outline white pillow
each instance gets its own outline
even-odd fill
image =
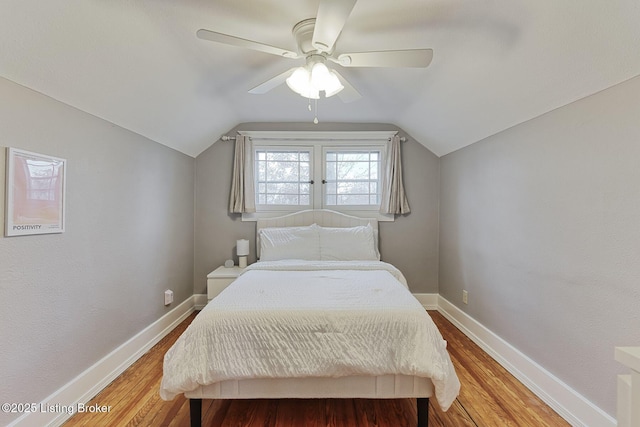
[[[320,260],[319,228],[315,223],[310,226],[297,227],[265,228],[260,230],[260,260],[265,261],[276,261],[286,259]]]
[[[369,225],[344,228],[340,228],[318,227],[320,231],[320,252],[321,260],[335,260],[339,261],[360,260],[381,260],[376,247],[373,228]]]

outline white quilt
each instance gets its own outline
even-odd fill
[[[390,264],[374,261],[342,262],[338,261],[286,262],[256,262],[201,311],[189,327],[166,354],[160,394],[163,399],[171,400],[178,394],[193,390],[200,386],[231,379],[311,377],[338,377],[342,376],[399,374],[428,377],[432,380],[439,405],[445,411],[457,397],[460,385],[446,349],[446,343],[425,310],[407,289],[401,273]]]

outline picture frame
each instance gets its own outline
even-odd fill
[[[65,232],[66,160],[51,156],[14,148],[8,146],[7,151],[6,172],[5,237],[43,234],[60,233]]]

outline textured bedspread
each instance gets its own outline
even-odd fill
[[[306,263],[262,262],[255,264],[205,307],[165,356],[163,377],[160,392],[162,399],[171,400],[178,394],[195,389],[199,386],[230,379],[294,377],[336,377],[352,375],[404,374],[431,378],[439,405],[446,410],[457,396],[460,385],[446,350],[446,343],[425,310],[402,283],[404,278],[393,266],[380,262],[318,262]]]

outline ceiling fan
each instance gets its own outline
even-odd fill
[[[297,52],[262,43],[204,29],[197,30],[197,37],[201,39],[229,45],[251,49],[290,59],[306,58],[305,66],[292,68],[276,76],[249,90],[253,94],[264,94],[285,82],[295,92],[309,99],[318,99],[322,91],[326,97],[337,95],[344,102],[353,102],[361,97],[357,90],[341,75],[336,70],[330,70],[326,65],[327,59],[343,67],[426,67],[430,64],[433,54],[433,49],[390,50],[349,53],[337,53],[336,42],[357,0],[321,0],[316,18],[303,20],[294,26],[292,32],[296,40],[298,48]]]

